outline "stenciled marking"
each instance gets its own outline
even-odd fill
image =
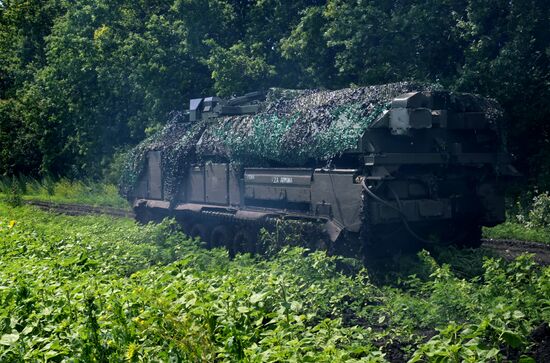
[[[277,184],[292,184],[293,182],[293,178],[291,177],[279,176],[275,176],[273,177],[272,178],[272,183]]]
[[[246,181],[247,180],[255,180],[255,175],[247,174],[245,176]]]

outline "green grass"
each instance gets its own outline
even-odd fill
[[[12,185],[15,182],[23,200],[31,200],[44,201],[58,203],[67,203],[120,208],[125,209],[129,209],[129,205],[127,201],[119,195],[117,187],[114,185],[95,182],[71,181],[64,179],[56,181],[46,179],[39,181],[34,179],[23,177],[13,179],[0,179],[0,198],[4,199],[8,198],[13,191]]]
[[[519,240],[541,242],[546,243],[550,243],[550,229],[531,227],[529,228],[521,224],[513,222],[505,222],[505,223],[489,228],[483,228],[483,234],[484,238],[505,239],[514,239]]]
[[[231,260],[224,249],[207,250],[177,231],[170,221],[157,225],[138,226],[131,220],[97,216],[74,217],[53,215],[27,206],[12,208],[0,203],[0,362],[55,361],[103,362],[107,361],[242,362],[379,362],[399,360],[457,362],[501,361],[521,357],[526,363],[533,347],[529,335],[534,328],[550,319],[550,268],[539,268],[527,256],[510,263],[492,259],[483,260],[480,273],[467,278],[458,276],[451,265],[441,264],[425,252],[413,260],[413,266],[397,270],[387,283],[375,283],[359,261],[327,256],[322,252],[308,253],[300,248],[284,249],[275,256],[264,258],[240,255]],[[462,260],[462,266],[480,254],[453,251],[445,258]]]

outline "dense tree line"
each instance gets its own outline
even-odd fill
[[[408,80],[437,82],[448,88],[493,96],[503,104],[509,114],[508,143],[522,169],[534,182],[550,184],[550,36],[549,7],[546,0],[324,0],[94,0],[1,0],[0,5],[0,174],[63,175],[73,177],[100,177],[116,152],[139,141],[167,121],[170,111],[184,108],[189,97],[217,94],[224,96],[274,86],[296,88],[333,88]]]

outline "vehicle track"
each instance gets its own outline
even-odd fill
[[[520,255],[524,253],[529,253],[534,255],[534,260],[542,265],[550,265],[550,244],[537,242],[508,239],[483,239],[482,247],[494,251],[500,256],[508,260],[512,260]],[[135,218],[134,212],[127,210],[118,208],[106,207],[99,207],[77,204],[61,203],[57,203],[41,201],[26,201],[26,203],[41,209],[62,214],[77,216],[84,215],[107,215],[115,217]]]
[[[483,239],[482,247],[493,250],[502,257],[508,260],[514,259],[524,253],[529,253],[534,255],[534,260],[540,264],[545,265],[550,265],[550,244],[547,244],[539,242],[524,241],[508,239]]]
[[[25,203],[36,207],[40,209],[73,216],[88,215],[92,214],[95,215],[107,215],[115,217],[119,217],[134,218],[134,213],[131,211],[123,209],[110,207],[99,207],[87,205],[64,203],[60,203],[41,201],[26,201]]]

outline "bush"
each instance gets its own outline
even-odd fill
[[[128,157],[128,150],[124,149],[120,149],[115,152],[112,159],[108,165],[103,171],[103,181],[108,184],[117,185],[120,181],[125,162]]]
[[[549,192],[544,192],[534,197],[533,200],[532,208],[529,212],[528,216],[528,220],[526,226],[530,228],[546,228],[550,227],[550,196]]]
[[[485,228],[483,233],[485,238],[505,239],[514,239],[550,243],[550,193],[547,191],[540,193],[536,189],[533,191],[527,191],[513,203],[508,206],[508,221],[504,223],[491,228]]]

